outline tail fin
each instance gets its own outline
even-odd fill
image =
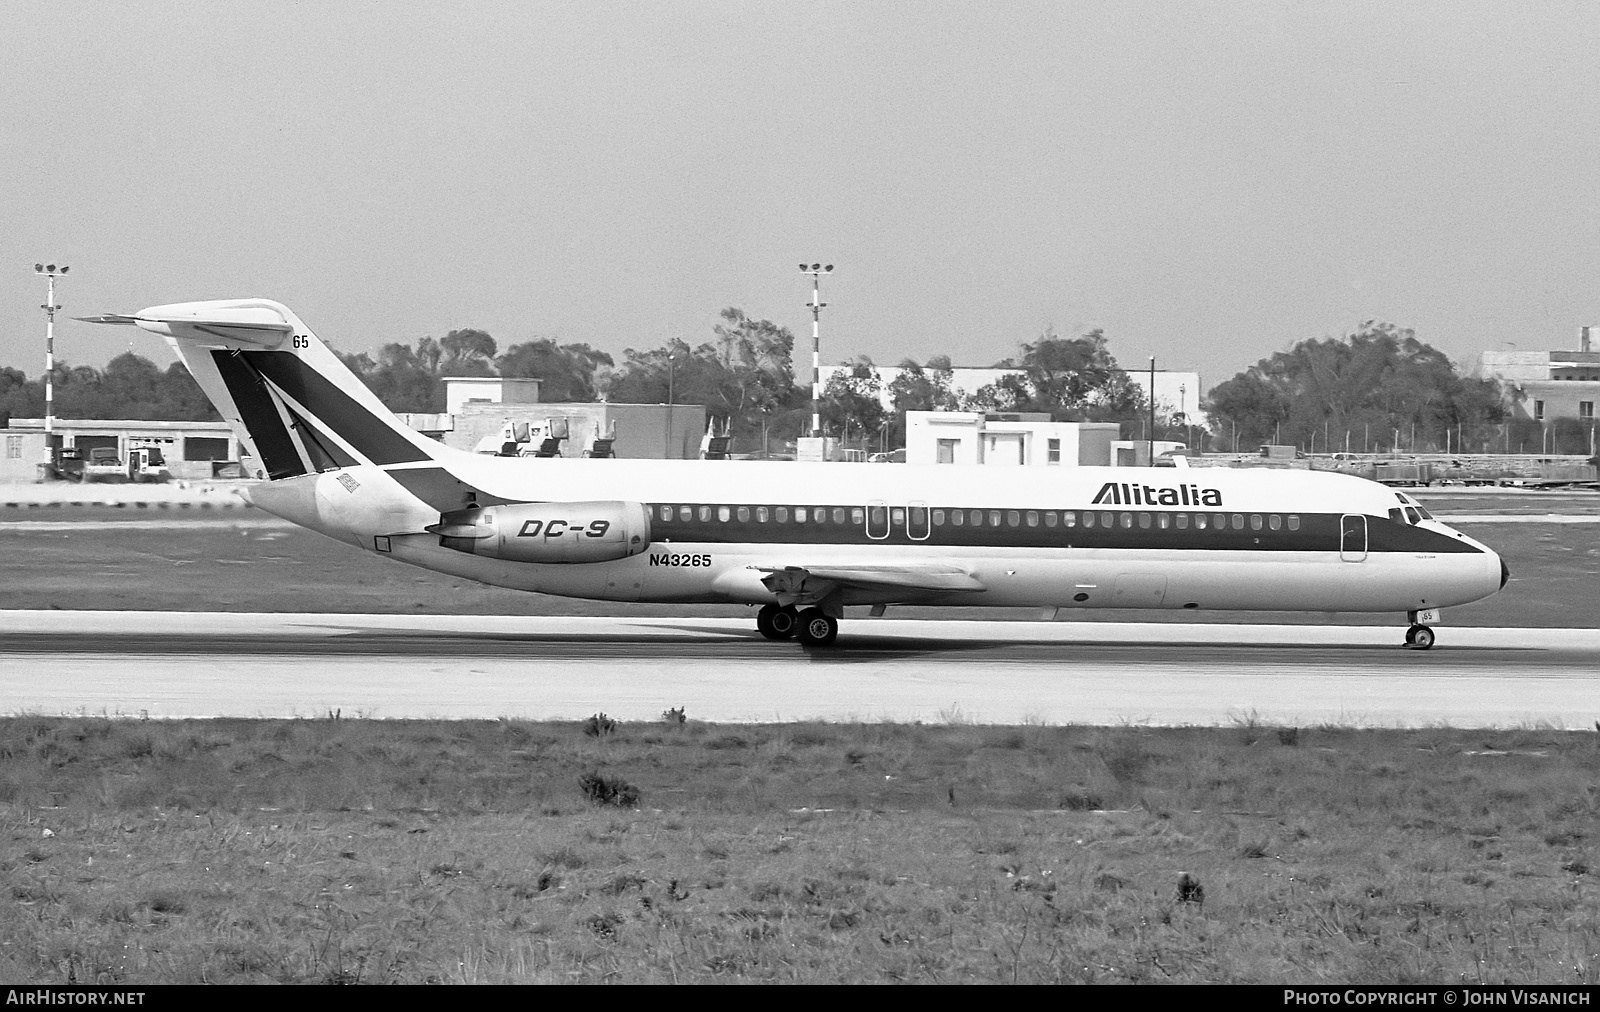
[[[442,459],[451,451],[402,424],[306,325],[283,305],[268,300],[246,299],[186,303],[152,307],[135,314],[87,318],[89,322],[131,325],[166,337],[200,386],[273,480],[358,464],[389,465]]]

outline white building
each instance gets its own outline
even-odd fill
[[[942,463],[999,466],[1067,466],[1111,464],[1111,443],[1118,438],[1120,426],[1116,423],[1051,422],[1047,413],[907,412],[906,463]]]
[[[541,381],[536,378],[510,378],[494,376],[490,377],[444,377],[447,403],[446,413],[452,415],[460,414],[465,404],[475,402],[490,403],[529,404],[538,402]]]

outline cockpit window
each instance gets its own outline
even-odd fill
[[[1406,517],[1411,524],[1416,524],[1420,522],[1421,518],[1419,511],[1416,507],[1408,506],[1405,509]]]
[[[1433,518],[1427,510],[1419,505],[1415,508],[1423,520],[1432,520]]]
[[[1402,509],[1397,507],[1388,510],[1388,516],[1390,520],[1399,523],[1405,522],[1404,515]]]

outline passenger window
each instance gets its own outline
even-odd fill
[[[1051,528],[1057,527],[1057,517],[1055,511],[1047,511],[1044,515],[1045,526]]]
[[[943,526],[945,523],[945,512],[942,510],[934,510],[932,514],[932,518],[934,526]]]
[[[1220,530],[1225,530],[1227,527],[1227,516],[1221,513],[1212,515],[1212,521],[1213,529]]]
[[[807,520],[808,512],[806,507],[796,507],[794,513],[794,519],[796,523],[805,523]]]
[[[775,513],[776,521],[780,523],[787,523],[789,518],[789,508],[780,506],[775,509]]]
[[[1233,529],[1238,530],[1243,530],[1245,523],[1244,516],[1240,514],[1233,514],[1232,521]]]
[[[1175,515],[1175,522],[1177,529],[1183,530],[1189,528],[1189,516],[1185,513],[1180,513]]]
[[[846,521],[846,512],[844,508],[840,507],[835,507],[832,511],[832,522],[835,524],[844,524]]]
[[[951,510],[951,521],[953,526],[962,526],[964,523],[964,515],[962,510]]]
[[[928,512],[925,507],[909,507],[908,517],[910,525],[920,528],[924,527],[927,523]],[[898,515],[900,511],[898,509],[894,511]]]
[[[1250,526],[1253,531],[1261,531],[1263,524],[1263,520],[1261,515],[1257,514],[1252,514],[1250,517]]]
[[[737,519],[741,522],[749,522],[751,513],[749,506],[739,506],[736,511]]]
[[[997,510],[990,510],[988,516],[988,522],[990,526],[998,527],[1001,523],[1001,513]]]
[[[1202,513],[1195,515],[1194,520],[1196,530],[1203,530],[1207,528],[1208,524],[1208,516]]]
[[[1133,525],[1133,518],[1131,513],[1125,513],[1127,512],[1121,514],[1121,526],[1125,529],[1131,529]]]
[[[1169,529],[1171,522],[1171,514],[1162,513],[1157,515],[1158,528],[1162,530]]]
[[[1008,526],[1013,527],[1019,526],[1021,519],[1020,515],[1018,511],[1007,511],[1006,516],[1006,521]]]
[[[718,521],[726,523],[731,519],[731,507],[724,505],[717,508]]]
[[[671,521],[673,516],[673,508],[669,505],[664,505],[660,507],[660,519],[663,521]]]
[[[1300,527],[1300,518],[1296,515],[1289,515],[1287,518],[1288,529],[1291,531],[1297,531]]]
[[[769,517],[769,509],[764,506],[756,507],[756,519],[758,523],[764,523],[768,521]]]
[[[1114,527],[1115,523],[1113,514],[1109,512],[1102,512],[1100,515],[1100,523],[1102,527],[1109,528]]]
[[[851,515],[852,523],[856,525],[860,525],[864,524],[865,518],[865,512],[863,508],[859,507],[855,507],[851,509]]]
[[[1077,516],[1075,512],[1069,511],[1064,511],[1062,515],[1062,522],[1065,527],[1072,527],[1076,526]]]
[[[692,521],[693,517],[692,507],[686,505],[682,505],[679,511],[680,520],[684,522],[688,522]]]
[[[1039,515],[1037,511],[1027,511],[1026,516],[1026,522],[1028,527],[1037,527],[1039,524]]]
[[[983,511],[979,510],[972,510],[968,512],[971,526],[982,526],[983,522]]]
[[[1141,529],[1150,529],[1152,522],[1152,516],[1148,513],[1142,512],[1138,514],[1138,524]]]
[[[1272,531],[1278,531],[1281,527],[1281,517],[1275,514],[1269,516],[1269,526]]]
[[[698,518],[700,522],[708,522],[711,518],[711,506],[703,505],[698,508]]]
[[[905,520],[905,510],[897,507],[890,510],[890,519],[891,525],[896,526],[904,524]]]

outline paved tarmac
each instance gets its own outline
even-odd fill
[[[326,716],[571,719],[602,711],[625,720],[655,720],[667,707],[684,706],[692,718],[724,722],[798,719],[1223,725],[1252,719],[1277,724],[1513,726],[1536,724],[1588,728],[1600,714],[1600,630],[1438,628],[1438,645],[1427,653],[1402,649],[1399,627],[846,620],[835,648],[817,651],[761,640],[744,620],[132,612],[9,611],[0,614],[0,712],[168,717],[309,717]]]

